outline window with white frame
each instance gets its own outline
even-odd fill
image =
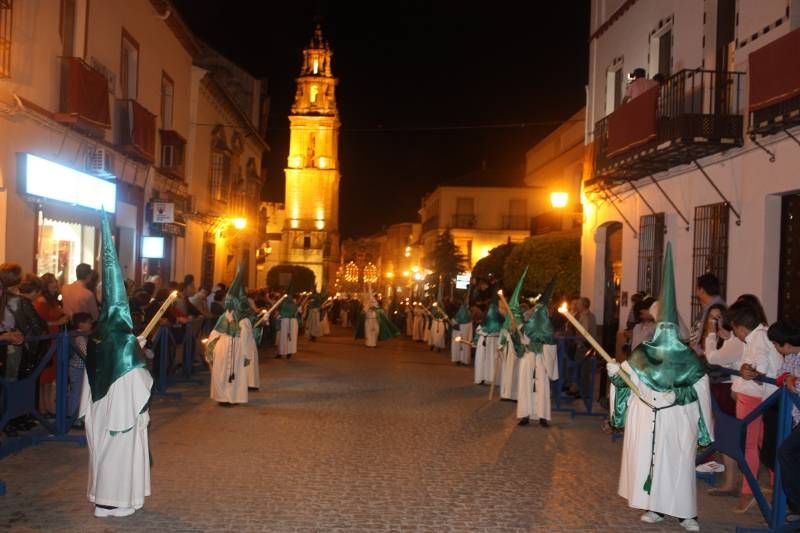
[[[656,29],[651,32],[649,46],[649,58],[648,73],[651,78],[656,74],[660,74],[665,78],[669,78],[672,73],[672,64],[673,28],[672,17],[661,21]]]
[[[606,96],[605,109],[605,114],[609,115],[621,104],[624,93],[623,74],[623,63],[621,59],[617,59],[608,68],[606,74],[606,81],[605,92]]]

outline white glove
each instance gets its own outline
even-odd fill
[[[144,349],[145,346],[147,342],[147,338],[146,337],[138,336],[137,338],[140,348]]]
[[[620,370],[621,369],[619,364],[615,362],[608,362],[606,365],[608,376],[612,377],[618,374]]]

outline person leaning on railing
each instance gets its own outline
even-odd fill
[[[740,368],[741,378],[734,378],[732,390],[736,395],[736,414],[739,419],[745,418],[777,389],[774,385],[753,381],[759,375],[775,379],[782,363],[782,359],[767,336],[767,328],[760,320],[759,312],[751,303],[738,299],[727,311],[726,318],[732,327],[734,335],[745,344],[742,356],[742,364]],[[762,443],[764,433],[763,420],[760,415],[747,428],[745,443],[745,459],[750,469],[757,478],[759,467],[759,449]],[[734,512],[745,513],[754,502],[751,488],[745,479],[743,483],[739,503]]]
[[[782,485],[787,498],[790,513],[786,521],[793,522],[800,522],[800,410],[794,405],[792,411],[792,431],[777,450],[777,459],[780,465],[782,474]],[[783,362],[778,372],[777,382],[779,386],[786,386],[793,394],[798,394],[797,381],[800,376],[800,325],[781,320],[771,325],[767,333],[775,348],[783,357]]]

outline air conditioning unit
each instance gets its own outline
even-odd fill
[[[86,161],[86,168],[88,172],[101,177],[113,177],[114,175],[112,155],[105,149],[101,148],[88,149]]]

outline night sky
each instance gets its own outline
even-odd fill
[[[288,116],[302,54],[318,19],[333,50],[333,73],[339,80],[337,99],[342,126],[339,153],[341,174],[340,225],[344,237],[369,235],[395,222],[417,221],[421,198],[426,192],[483,166],[504,177],[502,185],[522,184],[525,151],[584,105],[587,70],[589,2],[578,0],[542,1],[389,1],[383,2],[331,1],[175,0],[182,15],[199,37],[258,77],[268,77],[272,102],[269,122],[266,199],[283,201],[284,169],[288,152]],[[523,123],[530,125],[510,127],[504,125]]]

